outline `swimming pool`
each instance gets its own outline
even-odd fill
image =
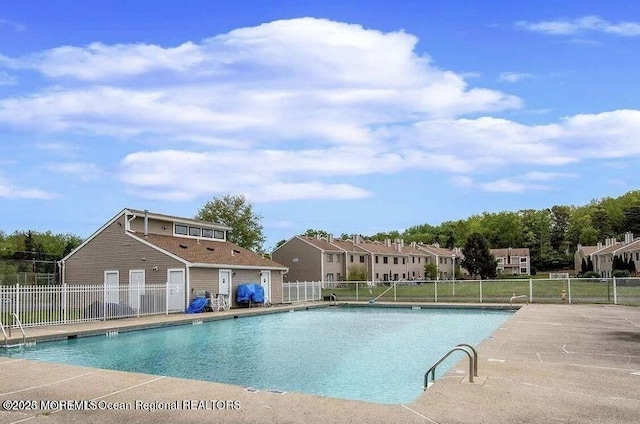
[[[351,308],[329,308],[273,314],[210,322],[199,325],[180,326],[122,333],[115,337],[90,337],[37,344],[33,347],[7,350],[5,355],[30,359],[226,383],[266,390],[292,391],[387,404],[412,402],[421,394],[424,372],[454,345],[464,342],[476,345],[499,327],[513,312],[475,309],[447,309],[371,308],[355,307]],[[461,355],[453,358],[438,369],[441,376]]]

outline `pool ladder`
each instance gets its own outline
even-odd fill
[[[431,381],[435,381],[435,372],[437,367],[452,354],[457,351],[461,351],[465,353],[469,359],[469,382],[473,384],[473,378],[478,376],[478,357],[476,349],[468,344],[463,343],[457,345],[451,349],[425,373],[423,390],[427,389],[429,382],[429,375],[431,375]]]
[[[14,320],[14,325],[17,323],[22,333],[22,337],[23,341],[21,344],[11,345],[8,344],[8,338],[7,333],[4,326],[0,319],[0,330],[2,331],[4,338],[4,347],[7,348],[12,347],[21,346],[26,344],[25,340],[26,336],[23,326],[19,318],[15,312],[11,314]],[[11,326],[7,326],[9,332],[9,336],[11,336]]]

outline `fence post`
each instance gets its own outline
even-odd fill
[[[68,314],[67,309],[68,311],[67,298],[67,285],[65,282],[62,286],[62,294],[63,298],[62,301],[63,317],[63,321],[66,325],[68,318]]]
[[[438,301],[438,292],[437,288],[438,288],[437,284],[437,280],[435,280],[434,283],[434,302],[437,303]]]
[[[614,304],[616,305],[618,304],[617,297],[617,283],[615,275],[613,278],[613,282],[614,300]]]
[[[572,304],[571,287],[571,279],[569,278],[567,278],[568,288],[568,303],[571,304]]]
[[[529,281],[529,303],[533,303],[533,285],[532,278],[530,278]]]
[[[356,301],[359,301],[359,283],[357,282],[355,282],[356,290]]]
[[[307,301],[307,282],[305,279],[304,286],[304,298],[306,304]]]
[[[103,292],[103,321],[106,321],[107,317],[106,310],[107,312],[107,285],[105,281]]]
[[[483,303],[483,292],[482,279],[480,279],[479,282],[479,287],[480,299],[480,303]]]
[[[165,297],[165,314],[168,315],[169,311],[169,283],[167,280],[165,292],[166,290]]]
[[[394,284],[394,302],[397,302],[397,280]]]
[[[311,282],[312,290],[312,302],[316,300],[315,297],[315,283],[313,282]]]
[[[15,311],[16,315],[20,316],[20,285],[18,282],[16,285],[16,294],[15,307]]]
[[[291,300],[291,283],[288,283],[288,302],[286,303],[292,303]]]

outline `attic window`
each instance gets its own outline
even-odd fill
[[[188,247],[187,245],[181,244],[178,246],[183,249],[187,249]]]
[[[206,249],[210,251],[214,251],[216,249],[212,247],[206,247]]]

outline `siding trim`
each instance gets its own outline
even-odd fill
[[[257,265],[243,265],[221,264],[199,263],[191,263],[187,266],[194,268],[227,268],[234,269],[257,270],[273,270],[288,271],[290,268],[280,267],[268,267]]]

